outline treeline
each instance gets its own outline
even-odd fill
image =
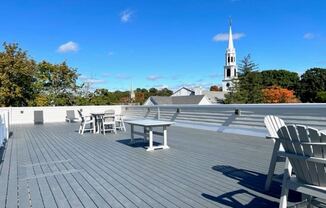
[[[16,44],[11,44],[3,43],[4,50],[0,52],[0,106],[48,106],[79,105],[95,105],[124,104],[132,102],[142,104],[151,96],[170,96],[173,92],[166,88],[159,90],[154,88],[146,89],[137,88],[135,91],[135,97],[131,99],[129,91],[116,91],[112,92],[107,89],[101,89],[91,90],[90,83],[85,82],[83,83],[78,80],[79,75],[76,69],[68,66],[66,62],[56,64],[45,61],[38,62],[28,56],[27,52],[23,50]],[[300,77],[297,73],[286,70],[270,70],[258,71],[258,65],[254,63],[248,54],[241,62],[239,66],[239,75],[238,79],[234,80],[230,92],[226,96],[225,103],[279,103],[302,102],[326,102],[326,69],[320,68],[312,68],[303,73]],[[214,86],[210,89],[216,91],[222,90],[216,86]]]
[[[311,68],[304,72],[300,78],[297,73],[286,70],[270,70],[258,71],[258,65],[252,61],[250,55],[247,55],[241,62],[239,66],[239,74],[238,79],[235,79],[229,93],[226,96],[225,103],[282,103],[305,102],[326,102],[326,69],[322,68]]]
[[[145,99],[153,95],[169,95],[173,93],[167,89],[158,90],[154,88],[148,90],[144,89],[136,89],[136,100],[131,100],[129,91],[117,91],[111,92],[106,89],[97,89],[94,91],[90,91],[90,83],[79,83],[78,80],[79,75],[76,69],[68,66],[66,62],[55,64],[45,61],[38,62],[28,56],[27,52],[23,50],[16,44],[11,44],[3,43],[4,50],[0,52],[0,106],[4,107],[11,106],[44,106],[83,105],[94,105],[117,104],[125,104],[129,102],[144,102]]]

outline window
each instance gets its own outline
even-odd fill
[[[230,83],[227,83],[226,86],[228,89],[230,87]]]
[[[228,63],[230,63],[230,57],[228,55]]]
[[[233,62],[233,57],[231,57],[231,62]]]
[[[231,76],[231,72],[230,68],[227,68],[227,77],[230,77]]]
[[[236,71],[236,67],[234,70],[234,76],[237,76]]]

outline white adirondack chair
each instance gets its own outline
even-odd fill
[[[294,175],[290,175],[291,171],[285,168],[284,173],[280,203],[279,207],[283,208],[287,207],[288,191],[291,189],[302,193],[309,196],[307,201],[309,208],[310,205],[324,207],[326,206],[326,204],[321,204],[320,199],[326,199],[326,134],[319,131],[313,128],[300,125],[289,125],[281,127],[278,133],[279,139],[285,150],[285,152],[281,154],[288,158],[293,167]]]
[[[79,129],[79,134],[83,134],[86,131],[90,131],[90,132],[94,131],[93,125],[94,127],[94,121],[91,116],[85,116],[83,115],[81,110],[78,110],[79,115],[81,119],[81,121]],[[85,128],[88,127],[85,125],[89,125],[89,128]]]
[[[271,184],[273,180],[280,182],[282,182],[282,178],[278,175],[275,176],[274,173],[277,161],[278,162],[284,162],[285,159],[280,153],[284,152],[284,149],[280,143],[280,141],[275,139],[279,138],[277,133],[282,126],[285,126],[285,122],[283,120],[276,116],[271,115],[267,115],[264,119],[264,123],[270,135],[265,138],[271,139],[274,141],[274,145],[272,155],[270,162],[267,178],[265,185],[265,191],[269,191]],[[288,160],[286,160],[286,166],[287,166],[291,167]]]

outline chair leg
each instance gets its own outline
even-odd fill
[[[85,130],[86,124],[84,121],[81,134],[83,135]]]
[[[82,126],[83,123],[81,122],[80,124],[78,133],[81,134]]]
[[[122,127],[124,132],[126,132],[126,128],[123,120],[121,120]]]
[[[102,129],[104,136],[105,134],[105,130],[106,132],[104,121],[102,124]]]
[[[270,163],[268,172],[267,177],[267,179],[265,185],[265,191],[269,191],[270,187],[273,177],[276,165],[277,160],[278,158],[278,154],[277,154],[279,150],[280,146],[280,141],[276,140],[273,148],[272,157]]]
[[[280,202],[279,204],[279,208],[286,208],[287,206],[288,195],[289,189],[287,183],[288,180],[290,180],[291,173],[292,171],[292,167],[287,157],[287,162],[285,163],[284,172],[282,183],[282,188]]]

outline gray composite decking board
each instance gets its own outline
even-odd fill
[[[122,204],[123,202],[125,206],[129,207],[130,206],[134,206],[127,201],[125,200],[129,200],[127,198],[125,199],[121,198],[121,194],[120,197],[117,197],[121,199],[119,200],[122,200]],[[114,207],[119,206],[117,204],[113,204],[113,206],[116,206]],[[112,180],[111,179],[111,183],[113,181],[114,182],[116,181]],[[117,193],[115,190],[113,191],[116,193]],[[105,184],[105,181],[101,181],[104,182]],[[92,173],[95,174],[97,173]],[[91,171],[93,171],[92,169]]]
[[[47,161],[54,161],[46,163],[49,165],[52,170],[57,171],[64,171],[74,169],[69,162],[72,160],[60,160],[55,152],[51,151],[51,148],[46,148],[48,147],[44,146],[42,142],[38,142],[39,146],[41,146],[42,144],[43,154]],[[80,200],[84,207],[96,207],[96,205],[87,194],[80,184],[78,182],[73,175],[69,174],[64,174],[63,176],[70,186],[72,190],[78,198],[78,200]],[[75,206],[77,205],[72,205]]]
[[[10,198],[10,207],[14,207],[18,203],[23,207],[28,207],[30,198],[32,207],[58,207],[60,202],[63,207],[174,207],[232,207],[232,203],[228,201],[232,197],[236,202],[234,206],[246,205],[251,202],[258,200],[265,207],[277,206],[278,198],[266,195],[255,188],[253,189],[243,184],[241,174],[246,174],[246,170],[257,172],[261,176],[256,179],[253,175],[249,180],[255,180],[262,185],[268,167],[272,149],[272,142],[265,139],[177,127],[171,127],[168,131],[170,149],[147,152],[141,147],[132,147],[120,142],[130,138],[130,131],[117,133],[119,134],[96,135],[88,133],[81,135],[74,131],[79,127],[75,124],[59,123],[36,126],[32,125],[21,125],[13,126],[14,134],[8,143],[0,177],[0,183],[17,192],[7,194],[0,199]],[[232,177],[233,172],[240,172],[240,179],[236,178]],[[5,201],[0,200],[0,207],[5,207]],[[79,170],[80,172],[64,173],[71,170]],[[36,179],[25,179],[29,176],[36,176]],[[6,193],[6,189],[1,186],[0,191]],[[54,175],[40,176],[52,173],[59,173]],[[10,164],[17,167],[10,170]],[[163,141],[156,137],[154,141]],[[215,165],[219,170],[215,170]]]
[[[137,170],[137,172],[138,172],[138,171]],[[197,206],[198,206],[198,205],[197,204]]]
[[[145,205],[141,205],[143,206],[146,207]],[[127,190],[128,191],[128,190]],[[147,205],[148,206],[148,205]]]
[[[168,207],[172,207],[174,205],[171,204],[169,205],[168,206]],[[87,160],[87,158],[84,159]],[[156,188],[155,185],[154,188]],[[140,189],[139,191],[141,191]],[[184,204],[183,206],[185,206]],[[112,172],[111,173],[112,175]],[[104,177],[105,177],[105,176],[104,175]],[[123,180],[124,180],[124,179],[123,178]],[[146,190],[146,189],[145,188],[145,190]],[[158,195],[158,197],[159,197],[159,196]],[[165,203],[166,205],[166,202]]]
[[[4,207],[7,203],[8,189],[10,173],[10,165],[12,160],[13,144],[14,143],[13,140],[9,140],[7,143],[7,145],[6,149],[4,153],[5,154],[3,163],[1,171],[0,180],[0,205]]]
[[[48,181],[48,183],[52,183],[56,185],[53,186],[60,188],[60,189],[63,193],[63,195],[60,193],[58,196],[62,196],[58,199],[56,193],[55,195],[53,190],[45,195],[49,195],[53,194],[53,197],[57,199],[55,200],[56,204],[53,204],[49,207],[55,207],[57,203],[59,206],[64,207],[68,205],[64,203],[61,201],[67,199],[65,200],[69,203],[70,207],[81,207],[83,206],[80,202],[78,198],[74,193],[70,186],[64,178],[64,175],[56,174],[55,173],[54,177],[45,177]],[[43,153],[43,148],[39,148],[38,146],[39,144],[32,139],[31,140],[31,146],[32,144],[34,150],[38,149],[41,151],[35,151],[35,154],[38,159],[39,163],[43,163],[47,161],[47,160]],[[58,172],[59,171],[57,167],[56,168],[53,164],[47,165],[49,164],[43,164],[45,165],[40,165],[40,167],[43,171],[44,174],[53,172],[54,173]],[[49,201],[53,203],[52,197],[50,197]],[[43,180],[40,177],[39,180]],[[34,139],[34,137],[36,136],[32,135]]]

